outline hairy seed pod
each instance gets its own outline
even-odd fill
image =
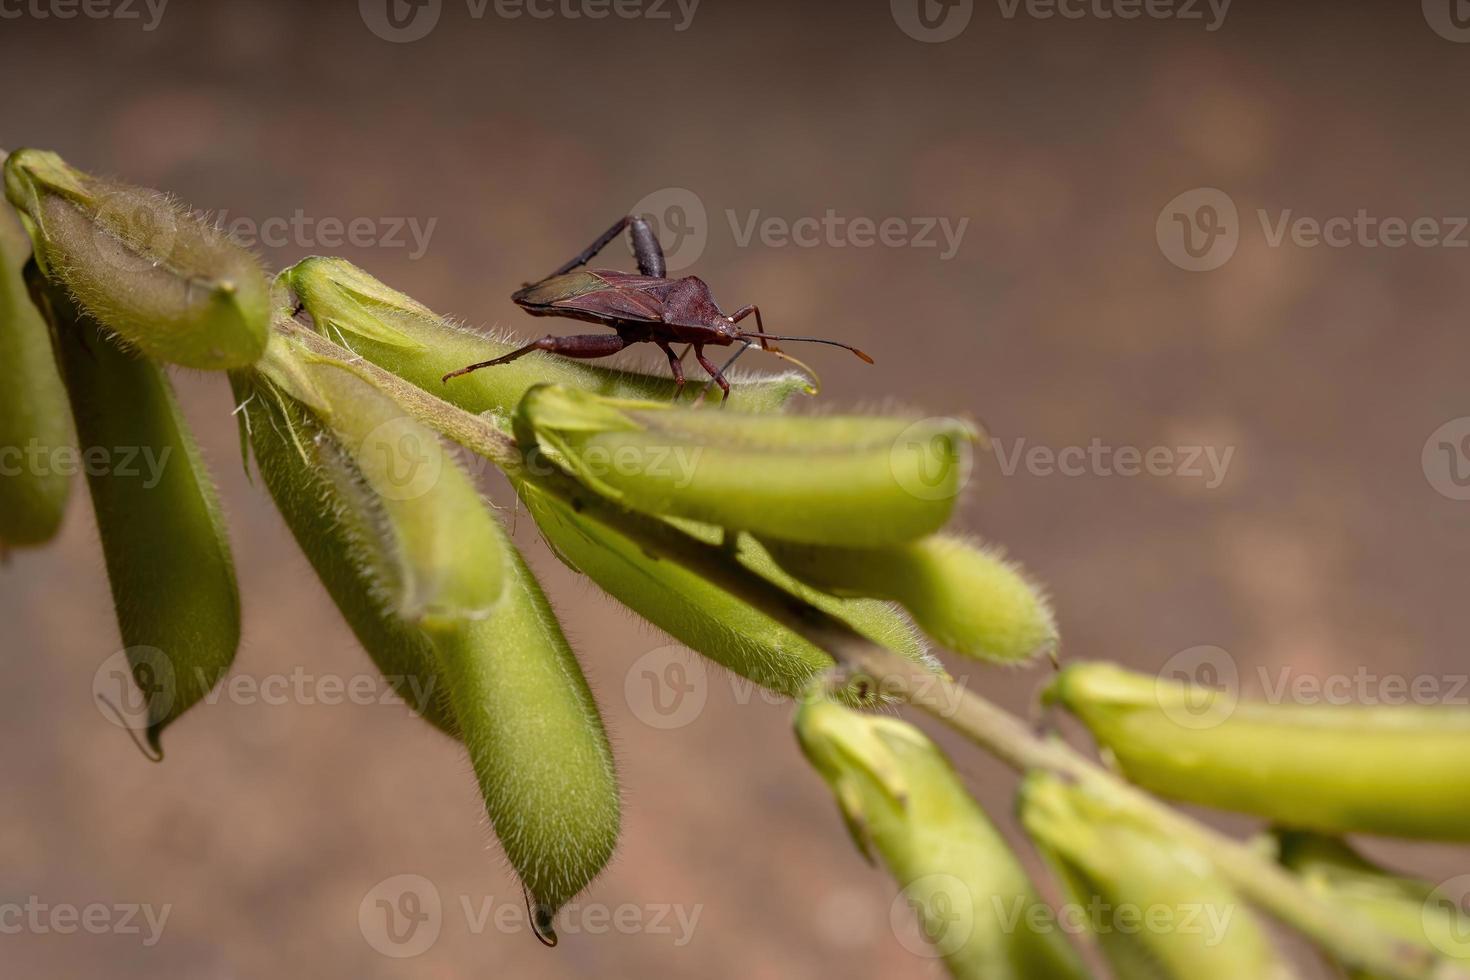
[[[300,363],[314,390],[323,400],[322,419],[341,440],[381,508],[387,524],[396,616],[431,627],[440,621],[455,623],[487,618],[502,595],[506,568],[502,530],[486,509],[474,482],[452,456],[437,434],[412,419],[389,397],[345,367],[305,358]]]
[[[917,729],[901,720],[858,713],[826,700],[806,702],[796,714],[796,732],[804,754],[832,790],[854,843],[870,862],[877,854],[920,919],[922,932],[953,976],[962,980],[1082,980],[1088,974],[1003,837],[964,787],[944,753]]]
[[[62,455],[75,452],[69,406],[58,372],[46,324],[28,296],[21,272],[31,247],[18,223],[7,213],[0,213],[0,553],[9,547],[36,546],[52,540],[62,523],[71,483],[66,467],[57,465]]]
[[[429,629],[461,734],[480,785],[492,826],[530,899],[536,933],[548,945],[556,944],[553,915],[600,874],[614,851],[620,829],[620,799],[612,755],[598,708],[578,663],[541,588],[512,543],[504,541],[510,571],[506,595],[488,620]]]
[[[668,402],[676,392],[672,378],[637,373],[540,353],[442,384],[441,377],[466,365],[492,359],[522,346],[521,340],[500,340],[457,326],[343,259],[311,256],[285,271],[281,277],[294,291],[320,332],[378,365],[468,411],[508,417],[531,386],[550,381],[601,394]],[[790,372],[771,376],[733,377],[729,408],[750,412],[775,411],[798,392],[811,391],[808,380]],[[699,386],[692,384],[686,398],[692,399]]]
[[[517,408],[516,433],[534,439],[549,457],[599,494],[640,512],[684,518],[779,540],[858,547],[873,547],[905,542],[934,532],[948,520],[965,473],[975,430],[956,420],[895,417],[799,417],[688,410],[657,403],[605,398],[562,386],[545,385],[532,388]],[[939,476],[927,472],[924,455],[907,447],[939,440],[952,448]]]
[[[1470,711],[1428,706],[1365,707],[1324,704],[1274,704],[1241,700],[1234,693],[1130,672],[1106,663],[1077,663],[1063,670],[1046,695],[1078,717],[1131,781],[1171,799],[1262,816],[1289,825],[1331,832],[1360,832],[1412,838],[1470,840]]]
[[[240,415],[262,479],[293,536],[342,615],[387,682],[421,716],[445,733],[456,736],[456,725],[431,643],[423,631],[395,613],[403,602],[394,589],[401,578],[394,573],[392,541],[384,541],[385,513],[346,449],[317,418],[253,372],[241,371],[230,374],[237,401],[243,407]]]
[[[1387,871],[1371,863],[1341,839],[1306,831],[1279,829],[1274,831],[1275,850],[1281,863],[1299,876],[1306,888],[1331,903],[1362,913],[1385,932],[1438,956],[1443,956],[1462,963],[1470,963],[1470,911],[1463,904],[1470,880],[1461,875],[1456,890]],[[1353,980],[1379,980],[1379,975],[1343,968]]]
[[[22,215],[42,271],[65,287],[88,314],[127,343],[153,358],[199,369],[222,369],[247,366],[264,351],[271,313],[271,284],[254,255],[159,192],[92,177],[70,167],[55,153],[23,149],[10,155],[4,166],[6,196]]]
[[[356,604],[376,600],[369,613],[387,624],[371,624],[369,635],[394,640],[389,655],[410,660],[410,670],[431,675],[452,720],[448,726],[466,745],[492,825],[532,902],[538,936],[554,943],[553,914],[601,871],[613,851],[619,828],[619,799],[611,753],[597,708],[582,672],[538,583],[458,462],[448,457],[437,435],[406,415],[392,398],[353,370],[274,344],[263,363],[268,376],[306,396],[309,408],[341,451],[306,456],[312,466],[320,466],[337,499],[336,511],[352,519],[336,525],[357,528],[346,560],[358,565],[348,593]],[[415,623],[428,648],[398,643],[400,627]]]
[[[588,576],[614,598],[680,642],[738,674],[762,686],[793,697],[800,695],[816,675],[834,664],[824,651],[757,609],[674,562],[654,558],[614,526],[598,521],[528,483],[519,483],[517,490],[550,547],[567,566]],[[740,538],[737,557],[746,567],[838,616],[863,635],[914,660],[927,663],[924,651],[909,623],[889,605],[866,600],[843,600],[816,594],[791,581],[751,539]],[[707,530],[698,534],[708,542]]]
[[[779,564],[798,579],[834,595],[875,597],[893,600],[904,606],[923,630],[940,645],[961,654],[1003,663],[1020,663],[1055,649],[1058,637],[1055,622],[1043,592],[1027,580],[1018,567],[993,552],[949,535],[932,535],[912,542],[872,549],[807,545],[771,540],[766,545]]]
[[[1083,917],[1098,942],[1117,980],[1285,980],[1295,975],[1278,956],[1259,921],[1202,854],[1152,832],[1079,787],[1051,774],[1032,773],[1023,781],[1020,799],[1022,824],[1067,885],[1077,914]]]
[[[222,679],[232,663],[240,639],[240,605],[231,552],[214,487],[163,369],[147,358],[118,347],[94,321],[81,315],[61,291],[42,285],[38,272],[28,284],[52,326],[58,361],[70,399],[121,634],[137,684],[147,694],[146,737],[156,753],[162,731]]]

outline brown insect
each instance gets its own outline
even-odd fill
[[[747,304],[728,316],[721,311],[705,282],[694,275],[670,280],[666,275],[663,251],[649,223],[641,217],[625,215],[582,252],[542,280],[524,286],[512,295],[512,300],[532,315],[564,317],[611,326],[616,333],[543,337],[505,355],[445,374],[443,381],[510,361],[539,350],[582,359],[606,357],[637,343],[653,342],[666,353],[678,391],[685,385],[681,354],[676,356],[671,345],[682,342],[692,347],[697,361],[728,398],[731,389],[721,369],[705,356],[704,347],[742,344],[742,349],[723,366],[727,368],[757,341],[764,350],[780,353],[769,341],[809,342],[827,344],[847,349],[869,364],[874,362],[866,353],[848,344],[820,338],[778,336],[765,333],[758,306]],[[579,270],[626,229],[630,229],[639,274],[600,269]],[[758,331],[741,331],[736,325],[754,314]]]

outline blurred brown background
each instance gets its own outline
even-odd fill
[[[1225,475],[1066,475],[982,457],[960,521],[1021,559],[1053,592],[1069,657],[1110,658],[1151,670],[1198,644],[1224,647],[1255,694],[1263,677],[1427,677],[1464,702],[1470,503],[1458,501],[1462,444],[1470,413],[1466,316],[1470,48],[1441,3],[1233,4],[1224,17],[1107,19],[1107,0],[1071,20],[985,0],[951,9],[951,40],[918,41],[916,3],[731,3],[635,5],[640,17],[587,18],[584,0],[539,2],[540,19],[443,0],[431,30],[414,42],[385,41],[385,3],[174,3],[59,19],[65,0],[0,0],[0,145],[54,148],[80,167],[167,189],[231,222],[277,267],[309,253],[340,253],[437,309],[487,327],[536,330],[506,298],[522,280],[546,273],[650,193],[727,308],[758,300],[772,329],[839,336],[874,353],[876,368],[815,347],[827,408],[895,403],[982,416],[1003,447],[1135,446],[1232,453]],[[170,730],[166,764],[151,767],[93,705],[93,676],[118,642],[84,491],[56,548],[17,555],[1,571],[0,902],[171,906],[160,942],[135,935],[0,934],[0,977],[704,977],[746,980],[937,975],[889,927],[893,886],[852,852],[824,786],[802,765],[789,731],[790,711],[711,671],[687,725],[658,729],[638,694],[647,654],[669,642],[555,563],[523,520],[517,532],[561,611],[614,732],[628,802],[622,851],[586,901],[634,908],[645,928],[565,937],[551,953],[523,931],[520,895],[496,854],[466,761],[402,707],[222,696]],[[246,679],[351,677],[371,671],[260,490],[241,474],[228,391],[219,378],[181,373],[177,381],[223,487],[246,605],[246,639],[235,668]],[[380,955],[359,929],[359,904],[380,881],[404,873],[429,880],[444,904],[438,941],[412,960]],[[822,217],[900,219],[906,244],[861,246],[833,231],[808,248],[744,231],[752,220]],[[1356,229],[1336,247],[1270,239],[1280,221],[1355,215],[1436,229],[1396,248]],[[1013,781],[999,766],[962,749],[957,762],[1007,827]],[[1026,713],[1044,673],[966,670],[972,684]],[[1470,868],[1465,853],[1378,844],[1369,849],[1436,878]],[[911,243],[928,218],[963,231],[954,250]],[[1208,271],[1186,271],[1180,220],[1194,221]],[[330,220],[368,219],[370,240],[337,244]],[[662,905],[700,916],[687,938],[671,912],[659,931],[648,910]],[[435,11],[398,6],[414,30]]]

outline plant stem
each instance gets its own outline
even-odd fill
[[[1018,718],[946,676],[913,663],[857,633],[850,626],[743,567],[719,546],[705,544],[659,518],[628,510],[593,493],[558,468],[529,466],[517,441],[487,419],[460,410],[412,384],[357,357],[293,321],[276,328],[310,354],[352,369],[396,399],[405,410],[443,435],[498,465],[515,484],[529,483],[563,501],[585,518],[638,542],[651,558],[676,562],[761,611],[831,655],[836,662],[835,678],[842,683],[868,681],[879,693],[905,701],[961,733],[1020,773],[1042,768],[1071,778],[1167,835],[1206,855],[1226,879],[1246,898],[1303,933],[1338,958],[1362,970],[1398,980],[1470,980],[1470,973],[1458,964],[1385,933],[1363,914],[1330,904],[1308,891],[1294,876],[1244,844],[1190,818],[1126,782],[1060,740],[1040,738]]]

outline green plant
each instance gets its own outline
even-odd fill
[[[597,707],[546,598],[458,458],[481,456],[503,472],[557,556],[654,624],[729,669],[801,701],[795,725],[802,750],[832,790],[856,845],[895,876],[955,977],[1085,976],[1085,967],[1015,857],[934,744],[910,725],[866,709],[902,701],[950,726],[1022,774],[1021,820],[1077,902],[1233,911],[1247,903],[1304,932],[1333,960],[1370,977],[1470,978],[1465,951],[1443,941],[1465,925],[1462,913],[1439,904],[1416,932],[1403,897],[1434,891],[1394,879],[1392,907],[1362,901],[1301,860],[1302,847],[1269,850],[1213,832],[1139,788],[1340,833],[1367,831],[1460,839],[1470,733],[1463,713],[1301,715],[1228,702],[1218,726],[1183,726],[1170,709],[1214,704],[1220,692],[1162,684],[1094,664],[1069,667],[1048,696],[1089,725],[1121,775],[1026,725],[955,681],[926,650],[919,631],[962,655],[1016,665],[1057,651],[1055,627],[1043,596],[1013,565],[945,530],[978,432],[963,421],[894,415],[807,417],[781,411],[806,382],[799,375],[740,379],[724,411],[690,392],[676,405],[671,381],[534,355],[444,388],[440,374],[510,347],[461,329],[341,259],[307,258],[270,281],[246,252],[160,194],[86,176],[51,154],[22,149],[5,159],[6,197],[22,215],[35,255],[24,280],[47,325],[83,447],[100,439],[176,449],[181,463],[159,487],[90,479],[120,626],[138,684],[156,695],[160,676],[177,678],[144,722],[155,750],[163,727],[205,694],[191,679],[218,677],[234,658],[239,612],[228,547],[208,480],[159,362],[228,371],[245,449],[299,544],[370,656],[427,721],[465,745],[494,827],[531,899],[542,939],[553,943],[556,909],[589,884],[611,855],[618,830],[618,787]],[[1112,918],[1072,937],[1101,951],[1117,977],[1289,976],[1252,915],[1243,912],[1205,938],[1172,923],[1124,940]],[[67,412],[35,354],[7,364],[23,407],[2,420],[6,439],[64,439]],[[0,350],[35,348],[35,313],[20,297],[16,244],[0,235],[8,278],[0,282]],[[14,546],[42,543],[56,523],[44,513],[1,529]],[[1355,764],[1371,756],[1399,799],[1375,807]],[[0,484],[0,499],[40,500],[56,511],[66,486]],[[1308,750],[1295,769],[1238,765],[1266,745],[1290,759],[1299,736]],[[1413,754],[1415,779],[1395,785],[1388,775],[1396,754]],[[182,568],[204,577],[183,590],[165,576]],[[1393,802],[1419,810],[1414,820],[1393,820]]]

